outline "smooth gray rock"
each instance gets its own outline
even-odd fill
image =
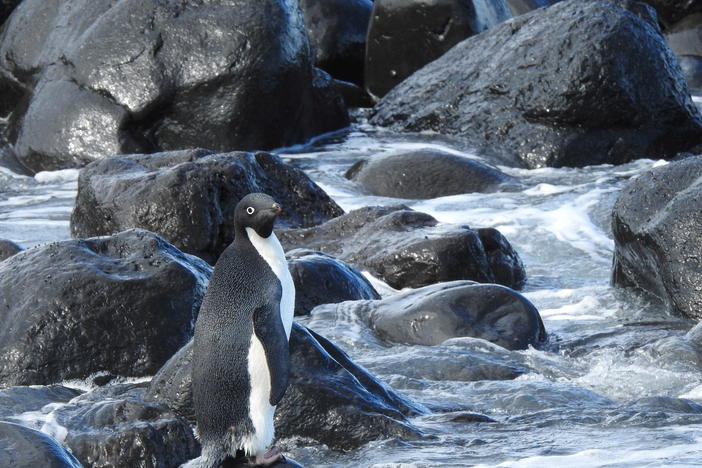
[[[83,467],[74,456],[55,440],[41,432],[8,422],[0,422],[0,466],[11,468],[79,468]]]
[[[213,264],[221,253],[234,240],[233,211],[240,199],[250,192],[266,192],[278,201],[285,210],[278,223],[290,227],[309,227],[343,214],[343,210],[302,171],[283,162],[278,156],[268,153],[249,153],[239,152],[216,154],[207,150],[193,149],[145,155],[126,155],[96,161],[82,170],[79,177],[77,198],[71,218],[71,232],[74,237],[106,235],[132,228],[142,228],[160,234],[182,251],[199,256]]]
[[[676,58],[667,46],[660,32],[654,10],[644,4],[632,1],[569,0],[528,13],[461,42],[444,55],[415,73],[395,88],[374,107],[370,123],[399,131],[433,131],[462,138],[466,144],[494,157],[496,161],[533,168],[625,163],[637,158],[671,157],[702,142],[702,117],[690,97],[689,90]]]
[[[645,172],[628,183],[623,189],[613,208],[612,223],[615,245],[612,281],[615,286],[636,287],[661,300],[672,314],[684,316],[697,320],[702,319],[702,212],[699,208],[702,201],[702,155],[671,163]]]
[[[484,339],[510,350],[525,349],[529,346],[540,346],[546,339],[546,331],[537,309],[522,295],[506,287],[493,284],[478,284],[467,280],[437,284],[401,293],[376,301],[353,301],[322,306],[316,311],[323,312],[335,311],[341,315],[358,316],[368,324],[380,338],[394,343],[428,345],[438,345],[455,337],[468,337]]]
[[[485,164],[447,152],[426,149],[402,153],[382,154],[357,162],[346,172],[346,177],[359,183],[365,189],[375,195],[411,199],[428,199],[457,194],[478,192],[489,193],[505,190],[514,190],[520,186],[519,181]]]
[[[130,230],[112,236],[59,242],[26,250],[0,263],[0,323],[5,324],[0,329],[0,385],[31,385],[52,383],[73,378],[83,379],[98,371],[107,371],[116,375],[133,376],[153,375],[192,335],[194,323],[210,272],[210,267],[198,258],[184,254],[155,234],[141,230]]]

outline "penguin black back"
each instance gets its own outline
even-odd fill
[[[252,194],[242,198],[235,211],[236,240],[223,252],[216,264],[196,324],[193,352],[193,398],[199,436],[203,444],[203,456],[217,462],[240,449],[255,451],[246,447],[257,445],[250,440],[261,436],[261,423],[256,413],[261,410],[252,395],[252,391],[269,391],[255,382],[261,381],[260,372],[269,384],[270,394],[265,397],[274,408],[287,388],[289,368],[288,340],[281,316],[280,307],[283,285],[265,258],[251,241],[248,236],[277,240],[272,232],[275,219],[281,209],[268,195]],[[265,361],[252,363],[252,348],[259,342],[265,354]],[[272,410],[269,419],[272,427]]]

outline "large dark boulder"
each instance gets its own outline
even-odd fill
[[[417,212],[402,206],[389,207],[368,207],[356,210],[315,227],[304,229],[283,229],[278,231],[278,236],[285,249],[304,248],[322,251],[360,268],[369,270],[395,288],[418,287],[439,282],[466,279],[487,283],[499,282],[516,289],[520,288],[526,280],[526,273],[518,255],[503,236],[494,229],[483,235],[465,226],[438,226],[437,220],[425,213]],[[505,268],[511,261],[513,270],[505,272]],[[490,241],[488,245],[483,243],[483,236]]]
[[[213,263],[234,238],[233,214],[236,203],[248,193],[265,192],[274,197],[285,208],[279,223],[290,227],[313,226],[343,213],[340,207],[302,171],[285,163],[278,157],[269,153],[246,153],[240,152],[216,154],[206,150],[185,150],[145,155],[132,155],[109,158],[94,162],[82,170],[79,178],[77,199],[71,218],[71,234],[76,237],[105,235],[136,227],[156,232],[183,251],[199,256]]]
[[[702,13],[695,13],[683,19],[669,28],[666,32],[666,39],[672,51],[678,55],[681,68],[688,82],[689,87],[695,92],[702,92]],[[702,3],[700,3],[700,9],[702,12]]]
[[[0,27],[5,22],[15,8],[22,0],[0,0]]]
[[[371,0],[299,0],[299,4],[304,16],[305,23],[316,58],[316,65],[327,72],[335,78],[361,85],[363,84],[363,72],[366,43],[366,37],[373,4]]]
[[[644,172],[625,186],[614,206],[612,218],[612,228],[615,242],[614,263],[612,279],[614,285],[639,288],[663,301],[671,313],[698,320],[702,319],[702,212],[699,207],[702,202],[702,157],[698,156],[676,162]]]
[[[433,285],[401,293],[377,301],[353,301],[322,306],[313,313],[328,313],[333,310],[341,316],[357,316],[368,324],[380,338],[394,343],[428,345],[437,345],[456,337],[472,337],[486,340],[510,350],[521,349],[542,344],[546,338],[545,329],[537,309],[522,295],[506,287],[493,284],[478,284],[466,280]]]
[[[335,303],[351,300],[380,299],[380,296],[370,283],[362,274],[352,267],[331,256],[321,252],[302,249],[297,249],[287,253],[288,265],[295,287],[295,316],[306,315],[315,307],[322,304]]]
[[[55,440],[41,432],[8,422],[0,422],[0,466],[16,468],[83,468],[75,457]]]
[[[358,447],[371,441],[397,437],[403,439],[417,439],[420,435],[419,431],[407,422],[406,416],[420,414],[423,409],[396,393],[361,367],[352,362],[346,354],[332,343],[299,324],[294,323],[290,340],[291,366],[290,382],[284,397],[278,406],[275,417],[276,436],[280,438],[299,436],[310,438],[338,450],[347,450]],[[162,368],[152,381],[147,397],[165,404],[183,417],[194,423],[191,388],[191,364],[192,340]]]
[[[496,169],[474,160],[443,151],[426,149],[408,152],[374,156],[357,162],[346,172],[346,178],[359,182],[364,189],[375,195],[412,199],[427,199],[457,194],[478,192],[487,193],[513,189],[520,186],[518,181]]]
[[[375,0],[368,32],[365,67],[365,85],[368,92],[378,98],[382,97],[390,90],[421,67],[439,57],[456,44],[466,38],[479,33],[511,17],[510,9],[503,0],[484,1],[480,0]]]
[[[697,0],[640,0],[655,8],[659,19],[666,28],[684,18],[684,17],[696,12],[702,12],[702,3]]]
[[[24,249],[14,242],[6,239],[0,239],[0,262],[22,251]]]
[[[346,126],[349,120],[341,98],[334,90],[329,75],[313,67],[313,56],[298,3],[281,0],[186,0],[178,3],[155,0],[127,0],[116,3],[106,0],[24,0],[6,24],[0,47],[0,115],[11,116],[7,133],[22,164],[35,171],[80,166],[107,155],[200,147],[221,151],[267,149],[301,142],[315,135]]]
[[[192,336],[193,326],[207,283],[210,267],[200,259],[184,254],[155,234],[140,230],[131,230],[113,236],[59,242],[23,251],[0,263],[0,352],[0,386],[46,384],[72,378],[84,378],[99,371],[107,371],[117,375],[135,376],[152,375]]]
[[[531,168],[546,166],[578,166],[607,163],[617,164],[643,157],[671,157],[702,142],[702,118],[691,100],[688,88],[674,55],[667,46],[658,27],[654,11],[644,4],[631,1],[570,0],[528,13],[460,43],[440,58],[415,73],[392,91],[375,106],[372,124],[408,131],[431,131],[458,136],[501,161]],[[547,37],[548,41],[533,40]]]

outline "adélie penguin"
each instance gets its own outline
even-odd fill
[[[228,457],[236,457],[238,452],[254,458],[257,465],[271,465],[283,457],[272,444],[274,439],[273,412],[287,389],[290,363],[288,344],[294,312],[294,287],[283,249],[273,231],[274,223],[282,208],[269,196],[258,192],[244,197],[234,209],[235,240],[221,255],[216,264],[195,325],[192,368],[192,388],[198,436],[202,445],[202,455],[184,466],[191,467],[215,468]]]

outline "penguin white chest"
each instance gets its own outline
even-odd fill
[[[291,331],[294,312],[295,296],[295,290],[293,281],[288,269],[288,266],[282,246],[274,233],[266,238],[259,236],[253,228],[246,228],[247,233],[250,241],[260,255],[270,267],[280,282],[282,289],[282,293],[280,303],[280,310],[281,318],[286,334],[289,340]]]

